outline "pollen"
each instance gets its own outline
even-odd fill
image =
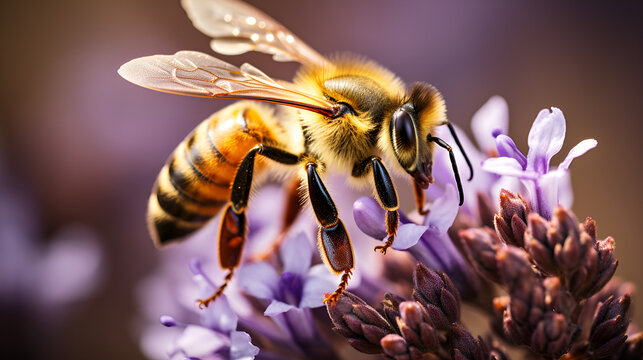
[[[255,25],[257,21],[256,18],[251,16],[251,17],[246,18],[246,23],[249,25]]]
[[[293,36],[291,35],[287,35],[286,37],[286,41],[289,43],[293,43],[295,40]]]
[[[266,39],[268,42],[272,42],[274,39],[275,38],[273,34],[270,33],[266,35]]]
[[[226,14],[223,18],[225,22],[231,22],[232,20],[232,15],[230,14]]]

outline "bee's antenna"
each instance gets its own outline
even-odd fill
[[[449,130],[464,158],[469,168],[470,172],[470,176],[467,181],[471,181],[473,177],[473,170],[472,165],[462,145],[461,144],[453,126],[451,123],[447,123]]]
[[[452,148],[445,142],[441,138],[434,137],[429,134],[427,137],[427,141],[434,142],[441,147],[446,149],[449,153],[449,155],[456,182],[458,190],[459,196],[459,206],[463,206],[464,198],[463,189],[458,169],[454,154]]]

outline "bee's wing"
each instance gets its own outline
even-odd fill
[[[182,0],[182,5],[196,28],[212,38],[210,46],[215,52],[226,55],[236,55],[251,51],[257,51],[274,55],[273,59],[277,61],[294,61],[310,65],[322,65],[327,61],[318,53],[307,45],[282,25],[261,11],[245,3],[235,0]]]
[[[118,73],[127,80],[137,85],[159,91],[192,96],[234,99],[245,99],[271,102],[295,107],[319,113],[331,117],[337,113],[337,107],[323,98],[317,97],[295,89],[293,84],[283,81],[275,81],[250,64],[244,64],[239,68],[209,55],[194,51],[180,51],[173,55],[156,55],[138,58],[130,61],[120,67]]]

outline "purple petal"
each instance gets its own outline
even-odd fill
[[[496,146],[493,133],[499,133],[506,134],[508,130],[508,105],[504,98],[497,96],[493,96],[472,116],[471,127],[474,135],[479,146],[482,151],[488,154],[492,152]]]
[[[230,335],[230,359],[235,360],[248,360],[253,359],[259,353],[260,349],[251,343],[251,339],[248,333],[239,331],[233,331]]]
[[[516,159],[524,170],[527,168],[527,159],[522,153],[516,146],[513,140],[509,137],[501,134],[496,137],[496,146],[498,153],[500,157],[508,157]]]
[[[574,199],[572,186],[571,182],[571,178],[568,172],[558,181],[558,204],[568,209],[570,209],[573,204],[573,199]]]
[[[407,224],[404,224],[399,227],[396,233],[396,236],[393,243],[392,248],[398,250],[405,250],[417,244],[421,237],[428,228],[427,226],[423,226],[411,223]],[[387,240],[387,237],[384,237],[383,240]]]
[[[224,333],[229,333],[237,328],[238,317],[233,311],[230,306],[226,296],[224,295],[216,299],[204,312],[204,322],[206,326],[214,330]]]
[[[170,354],[176,352],[174,342],[175,339],[180,336],[183,331],[183,328],[165,328],[154,324],[154,325],[145,327],[142,331],[140,335],[139,345],[142,352],[147,359],[165,359],[170,358]]]
[[[541,110],[533,124],[528,136],[529,151],[527,156],[528,162],[528,168],[541,174],[545,174],[549,169],[549,164],[552,157],[559,152],[563,144],[566,128],[565,119],[561,110],[552,106],[551,112],[547,109]]]
[[[446,184],[444,195],[435,200],[430,207],[431,210],[425,219],[425,225],[436,227],[441,232],[446,233],[453,223],[458,212],[459,208],[459,200],[457,192],[454,186],[450,184]]]
[[[301,302],[300,300],[299,308],[314,308],[323,306],[323,298],[325,293],[334,291],[337,285],[338,281],[335,276],[331,275],[323,264],[319,264],[310,269],[309,274],[306,278],[303,288]]]
[[[253,296],[264,299],[273,299],[277,292],[280,276],[272,266],[264,262],[257,262],[248,264],[240,268],[236,277],[239,284],[246,292]]]
[[[188,325],[182,333],[180,337],[175,341],[176,346],[188,357],[194,357],[198,358],[210,356],[216,351],[225,346],[229,346],[229,339],[223,335],[201,326],[193,325]]]
[[[266,316],[274,316],[288,311],[296,307],[293,305],[287,304],[278,300],[272,300],[272,301],[269,305],[264,312],[265,317]]]
[[[377,239],[381,239],[387,236],[385,221],[385,211],[373,198],[367,197],[361,197],[353,203],[353,213],[354,219],[359,229],[366,234]]]
[[[531,196],[537,202],[537,206],[535,208],[540,215],[547,219],[551,219],[551,216],[556,205],[559,204],[559,184],[567,172],[556,170],[542,176],[535,185],[534,190],[535,194]]]
[[[534,175],[524,171],[523,170],[520,164],[516,159],[507,157],[499,157],[497,158],[492,158],[485,160],[482,164],[482,169],[489,172],[501,175],[505,175],[518,177],[523,178],[534,178]]]
[[[588,151],[596,147],[598,142],[594,139],[585,139],[572,148],[562,163],[558,167],[559,170],[568,170],[572,160],[584,154]]]
[[[312,255],[312,250],[305,233],[300,232],[293,236],[288,236],[280,248],[280,256],[284,266],[284,272],[288,272],[299,275],[304,276],[310,267]]]

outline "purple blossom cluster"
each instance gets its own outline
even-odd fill
[[[508,129],[507,105],[501,97],[494,97],[475,114],[472,124],[479,149],[456,128],[477,175],[465,188],[465,204],[460,208],[446,152],[436,152],[433,171],[435,182],[427,192],[429,212],[423,217],[416,212],[400,214],[400,222],[393,248],[400,251],[383,256],[360,248],[372,248],[369,238],[386,241],[385,213],[372,197],[341,196],[338,205],[352,201],[354,223],[346,221],[356,250],[356,278],[336,303],[324,306],[322,299],[338,285],[338,278],[328,273],[313,245],[315,225],[309,213],[301,215],[274,251],[268,251],[281,233],[274,215],[283,211],[285,195],[276,187],[268,186],[257,193],[248,215],[250,227],[247,252],[226,293],[204,310],[198,310],[196,300],[210,294],[225,274],[217,268],[212,244],[217,224],[210,225],[187,243],[177,248],[142,287],[141,298],[146,317],[141,323],[143,350],[149,358],[196,359],[357,359],[362,354],[377,354],[386,359],[509,359],[510,354],[518,358],[579,360],[584,359],[643,359],[643,336],[630,321],[633,285],[613,278],[618,263],[614,256],[614,238],[599,239],[594,219],[579,222],[569,208],[572,198],[568,172],[571,161],[596,146],[596,140],[582,140],[556,169],[550,169],[550,159],[561,149],[565,134],[565,120],[559,108],[540,111],[530,132],[526,157],[506,134]],[[470,308],[489,317],[488,329],[476,335],[469,326]],[[162,304],[149,308],[149,297],[166,299]],[[447,132],[439,135],[447,141],[452,140]]]

